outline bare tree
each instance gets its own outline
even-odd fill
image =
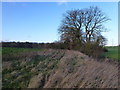
[[[104,25],[102,24],[105,22],[109,20],[105,14],[97,7],[88,7],[90,8],[83,9],[71,10],[66,12],[66,14],[64,14],[64,19],[63,17],[62,23],[58,30],[61,36],[61,41],[64,42],[69,42],[69,44],[73,46],[76,45],[81,45],[82,43],[86,43],[97,42],[98,38],[103,37],[101,34],[105,29]],[[103,42],[105,40],[104,38]]]
[[[96,39],[100,36],[102,36],[101,33],[102,32],[106,30],[106,29],[103,24],[105,22],[109,20],[109,18],[107,18],[107,16],[97,7],[90,7],[90,8],[83,10],[85,11],[84,16],[84,21],[83,19],[84,23],[83,21],[84,26],[83,27],[85,28],[84,31],[86,34],[85,33],[86,37],[85,35],[86,39],[86,42],[90,42],[96,40],[98,40]]]

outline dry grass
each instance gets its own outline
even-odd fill
[[[3,60],[3,87],[6,88],[11,87],[17,88],[19,87],[24,88],[28,87],[29,88],[73,88],[75,87],[80,88],[117,88],[118,86],[118,70],[117,61],[116,63],[112,62],[109,62],[109,60],[103,61],[98,61],[91,58],[77,51],[69,50],[62,50],[44,49],[46,50],[39,51],[27,52],[19,54],[18,56],[14,56],[15,59],[17,57],[17,60],[15,60],[11,58],[9,60]],[[7,59],[9,57],[5,58]]]

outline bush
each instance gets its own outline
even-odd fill
[[[80,51],[84,53],[89,56],[95,57],[96,58],[100,57],[100,55],[104,52],[103,47],[98,45],[97,43],[87,43],[83,45],[82,46],[80,49]]]

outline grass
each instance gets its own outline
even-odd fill
[[[31,71],[30,73],[30,68],[27,68],[27,69],[22,66],[20,66],[21,62],[20,63],[19,59],[23,58],[21,57],[25,58],[21,55],[23,54],[24,55],[26,53],[37,51],[42,51],[42,49],[32,48],[19,48],[7,47],[3,47],[2,49],[3,63],[5,60],[5,62],[9,60],[9,58],[12,63],[9,69],[5,69],[3,68],[2,72],[3,76],[1,77],[5,78],[3,80],[3,86],[4,88],[8,88],[13,87],[13,88],[20,87],[25,87],[27,86],[30,79],[30,77],[34,75]],[[13,74],[11,74],[13,71],[18,72],[21,74],[17,76],[22,76],[22,78],[20,82],[15,81],[16,77],[17,79],[16,75],[18,74],[11,75]],[[30,60],[33,61],[35,62],[36,65],[36,61],[38,64],[38,60],[41,60],[41,58],[44,58],[39,56],[37,57],[32,56],[35,58],[31,58],[36,60]],[[18,60],[16,60],[14,59],[18,58]]]
[[[105,48],[109,49],[108,50],[108,52],[103,53],[103,56],[113,59],[120,61],[120,56],[119,58],[120,53],[118,53],[120,50],[120,48],[117,46],[111,47],[113,46],[110,46]]]
[[[2,55],[6,55],[11,54],[12,55],[13,54],[17,54],[25,52],[36,51],[38,51],[42,49],[34,48],[17,48],[13,47],[15,48],[11,47],[3,47],[2,50]]]
[[[27,87],[29,83],[31,78],[36,75],[40,73],[45,74],[45,75],[48,74],[57,68],[57,65],[59,61],[64,55],[64,53],[57,52],[57,54],[55,50],[55,52],[53,52],[43,55],[45,54],[41,51],[44,51],[44,49],[28,48],[17,48],[7,47],[3,47],[2,50],[3,58],[2,56],[3,61],[2,59],[3,62],[11,63],[9,67],[10,68],[3,67],[2,73],[2,77],[3,83],[2,81],[3,88],[27,88]],[[44,54],[39,55],[36,51],[39,51],[43,53]],[[24,54],[26,54],[26,55],[24,58]],[[32,52],[34,53],[29,53]],[[54,56],[55,54],[55,58]]]
[[[24,58],[31,53],[35,54],[34,53],[36,52],[37,53],[36,51],[41,51],[44,49],[32,48],[22,48],[8,47],[3,47],[2,50],[2,60],[5,61],[12,61],[10,60],[14,61],[12,60],[18,60],[20,58]]]

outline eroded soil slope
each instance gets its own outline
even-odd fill
[[[109,62],[109,60],[102,61],[98,61],[91,58],[77,51],[67,50],[57,50],[47,49],[49,50],[45,50],[33,52],[27,52],[20,55],[22,56],[16,59],[14,55],[11,59],[13,59],[8,61],[7,60],[6,56],[5,59],[6,59],[5,62],[3,57],[3,86],[4,88],[9,87],[14,87],[18,88],[19,87],[24,88],[28,87],[29,88],[94,88],[92,87],[101,88],[117,88],[118,86],[118,67],[116,62]]]

